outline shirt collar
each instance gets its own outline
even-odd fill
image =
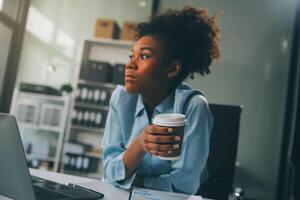
[[[140,95],[138,95],[137,103],[136,108],[135,116],[138,116],[145,108],[143,103],[142,96]]]
[[[154,108],[153,115],[164,113],[166,113],[166,111],[173,108],[174,98],[174,92],[173,92],[167,96],[159,105]]]
[[[162,113],[164,113],[168,110],[173,108],[174,96],[175,95],[173,91],[172,93],[167,96],[159,105],[155,107],[153,113],[154,115]],[[138,98],[136,108],[135,116],[138,116],[141,112],[145,110],[145,108],[142,97],[141,95],[138,95]]]

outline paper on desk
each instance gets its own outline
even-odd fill
[[[131,195],[130,200],[202,200],[202,198],[201,196],[189,195],[179,193],[165,192],[147,189],[141,188],[134,188],[131,193]]]

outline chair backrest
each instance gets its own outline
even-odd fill
[[[213,104],[209,104],[210,108],[214,117],[214,124],[210,144],[210,150],[208,159],[207,163],[207,167],[209,174],[208,180],[201,185],[197,193],[205,197],[219,200],[225,200],[232,191],[235,168],[235,163],[236,159],[238,142],[239,132],[240,116],[242,108],[241,106],[221,105]]]

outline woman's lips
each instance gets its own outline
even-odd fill
[[[130,74],[126,74],[125,77],[125,81],[135,81],[136,79],[136,77],[135,76]]]

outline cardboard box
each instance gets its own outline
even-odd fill
[[[114,39],[118,38],[120,30],[120,29],[117,24],[116,21],[109,19],[97,19],[96,22],[94,35],[95,37],[106,38]]]
[[[121,35],[121,39],[124,40],[134,40],[135,38],[135,34],[136,34],[135,30],[137,27],[139,23],[135,22],[125,22],[124,21],[122,30]]]

